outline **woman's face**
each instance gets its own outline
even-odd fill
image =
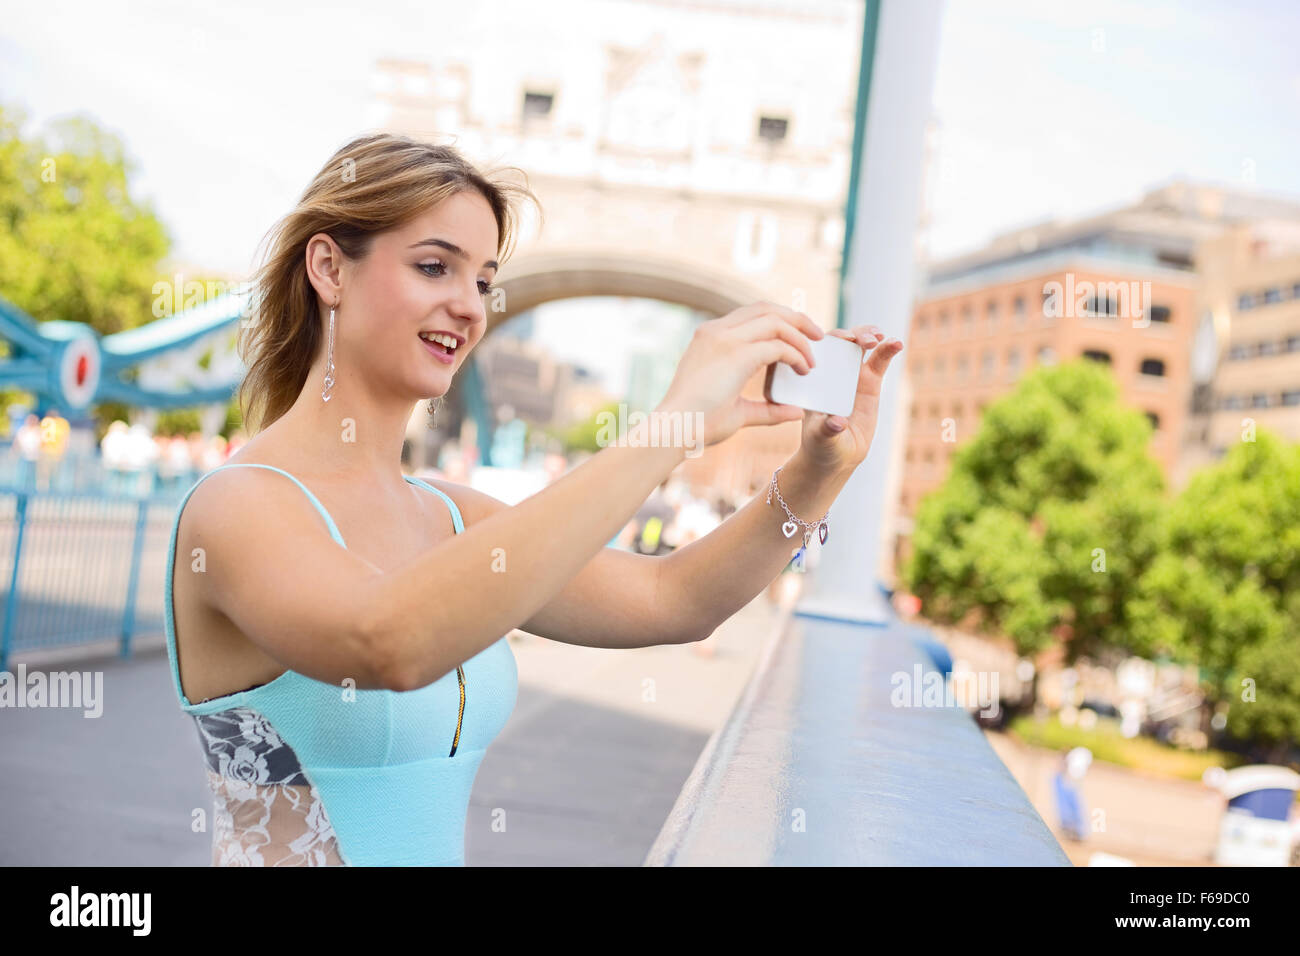
[[[479,191],[461,191],[399,228],[376,236],[370,254],[352,267],[344,292],[352,305],[349,354],[360,356],[367,380],[400,393],[403,399],[416,400],[446,394],[454,374],[486,331],[487,296],[497,271],[498,228],[490,207]],[[421,333],[447,333],[458,340],[454,352],[422,340]]]

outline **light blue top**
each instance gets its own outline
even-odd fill
[[[263,685],[195,703],[186,698],[181,687],[176,646],[173,595],[176,542],[181,514],[191,494],[207,476],[228,467],[263,467],[284,475],[300,487],[321,515],[338,546],[347,547],[332,518],[311,491],[290,473],[270,465],[230,463],[203,474],[181,501],[172,526],[165,578],[165,633],[174,686],[183,711],[195,716],[209,768],[224,781],[270,784],[310,783],[328,821],[315,820],[313,827],[333,838],[342,861],[349,865],[464,865],[464,832],[470,792],[483,754],[506,723],[518,696],[515,658],[505,636],[434,683],[412,691],[356,690],[325,683],[290,670]],[[428,483],[407,475],[406,480],[438,495],[449,505],[457,535],[465,529],[454,500]],[[235,787],[225,787],[221,797],[228,802]],[[452,752],[459,717],[461,733]],[[465,686],[462,714],[461,675]]]

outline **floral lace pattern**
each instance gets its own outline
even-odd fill
[[[214,800],[212,859],[213,866],[313,866],[344,865],[333,828],[317,791],[304,774],[295,751],[283,741],[264,715],[249,707],[238,707],[218,713],[194,716],[205,755],[208,781]]]

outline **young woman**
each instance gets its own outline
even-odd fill
[[[242,349],[248,369],[240,395],[251,438],[229,463],[202,476],[178,507],[167,560],[165,624],[174,685],[184,711],[194,716],[214,797],[213,864],[225,865],[464,864],[464,819],[477,767],[516,702],[516,669],[505,635],[515,628],[565,643],[615,648],[698,641],[752,599],[791,560],[783,510],[757,496],[711,533],[661,559],[605,547],[688,451],[652,441],[648,424],[514,507],[465,486],[406,478],[400,468],[404,433],[415,402],[444,395],[488,326],[485,298],[514,241],[516,198],[536,198],[525,188],[480,172],[451,149],[380,133],[348,142],[318,173],[293,211],[274,228]],[[805,373],[813,361],[808,341],[827,335],[804,313],[757,302],[699,327],[655,416],[698,415],[706,446],[747,427],[803,418],[802,445],[778,475],[784,504],[802,519],[823,515],[871,443],[882,374],[902,345],[870,328],[831,331],[872,350],[862,369],[856,410],[846,419],[738,397],[742,386],[766,365],[780,360]]]

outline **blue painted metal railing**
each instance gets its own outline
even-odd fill
[[[992,750],[973,718],[959,706],[898,705],[895,688],[918,673],[936,673],[931,652],[915,640],[924,633],[893,620],[881,628],[796,614],[773,635],[750,682],[726,724],[709,741],[644,863],[653,866],[966,865],[1069,866],[1068,857],[1008,770]]]
[[[48,482],[39,482],[33,469],[9,461],[8,475],[0,483],[0,650],[0,671],[17,652],[115,640],[123,657],[130,654],[132,639],[141,634],[162,633],[163,573],[171,526],[181,495],[198,477],[188,474],[161,477],[151,471],[109,479],[90,468],[62,468],[52,473]]]

